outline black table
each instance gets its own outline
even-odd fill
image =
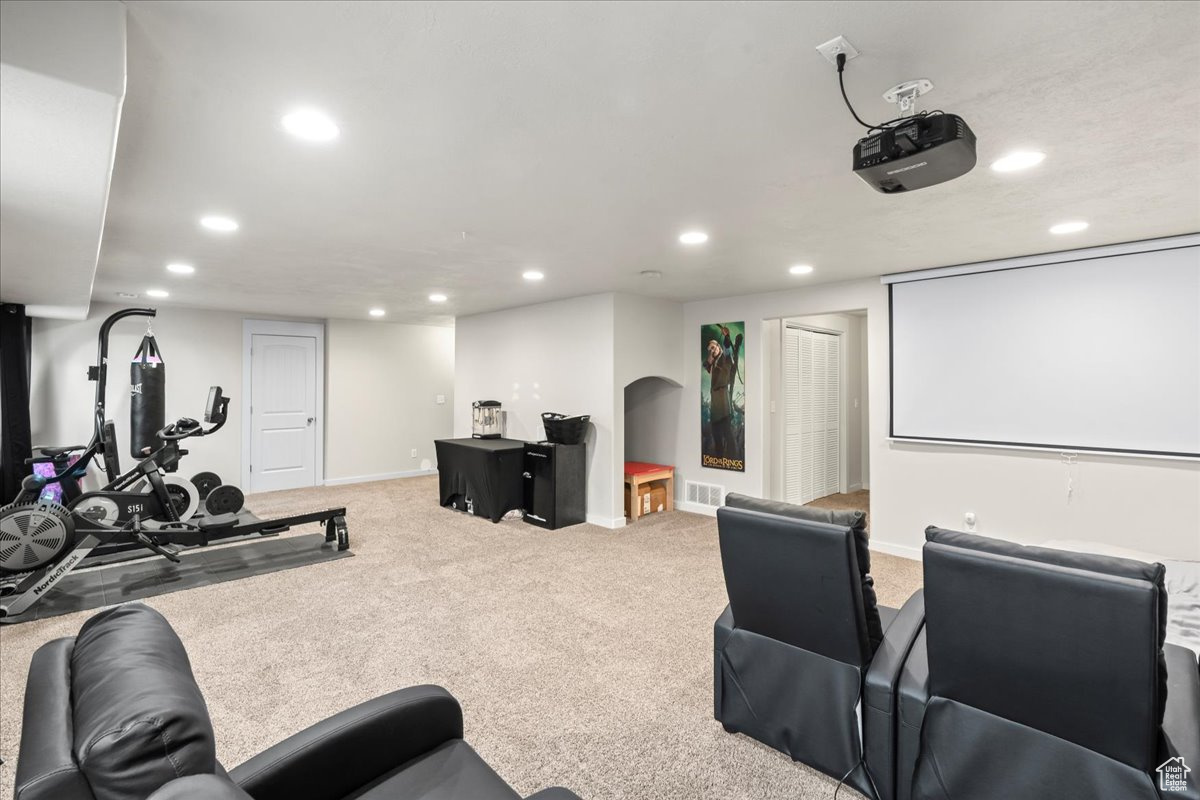
[[[471,501],[474,514],[499,522],[508,511],[521,508],[523,503],[524,442],[516,440],[463,438],[435,440],[439,477],[440,502],[442,506],[466,510],[468,497]]]

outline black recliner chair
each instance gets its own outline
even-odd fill
[[[126,604],[101,613],[86,622],[77,636],[48,642],[35,653],[30,666],[14,798],[18,800],[340,800],[519,800],[519,796],[464,742],[461,709],[452,695],[437,686],[417,686],[385,695],[335,715],[283,741],[228,773],[217,762],[211,721],[182,644],[163,616],[141,604]],[[538,800],[579,800],[567,790],[549,789],[532,796]]]
[[[895,738],[896,691],[900,670],[924,619],[921,592],[916,593],[900,611],[876,605],[863,512],[828,511],[730,494],[717,514],[722,564],[730,603],[714,627],[714,714],[727,731],[743,733],[847,784],[871,798],[893,800],[895,788]]]
[[[901,688],[901,753],[917,753],[911,800],[1159,800],[1200,799],[1200,675],[1193,651],[1164,643],[1166,606],[1163,565],[1021,545],[930,527],[924,551],[926,627],[906,666]],[[1184,790],[1162,790],[1158,767],[1194,770]]]

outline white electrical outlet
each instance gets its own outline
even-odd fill
[[[974,531],[976,526],[976,516],[974,512],[966,512],[964,516],[964,522],[968,531]]]
[[[435,398],[436,404],[445,404],[446,399],[444,394],[438,394]]]
[[[847,61],[859,56],[859,51],[847,40],[842,35],[837,37],[817,46],[816,49],[832,64],[836,65],[838,54],[845,53]]]
[[[418,454],[417,448],[416,450],[415,448],[411,450],[411,458],[417,458]]]

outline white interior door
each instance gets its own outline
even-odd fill
[[[839,491],[841,478],[841,341],[839,335],[790,327],[785,330],[783,362],[784,415],[784,492],[786,501],[803,504]]]
[[[250,492],[256,492],[315,486],[317,477],[317,355],[316,338],[307,336],[253,334],[251,338],[250,471]]]

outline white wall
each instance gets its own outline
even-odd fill
[[[471,436],[471,402],[478,400],[500,400],[506,413],[506,437],[534,441],[545,438],[540,413],[590,414],[592,426],[587,439],[588,520],[611,528],[622,523],[621,499],[614,490],[615,459],[614,346],[614,294],[602,294],[458,318],[455,331],[454,436]]]
[[[454,329],[375,322],[330,320],[326,324],[325,476],[331,480],[386,475],[420,469],[424,460],[433,461],[432,439],[452,435]],[[227,482],[238,484],[241,472],[242,326],[244,314],[163,306],[151,322],[167,368],[167,422],[182,416],[202,418],[209,385],[218,384],[231,399],[226,426],[212,436],[188,440],[180,474],[186,478],[200,471],[215,471]],[[34,318],[32,346],[31,423],[33,444],[85,444],[91,439],[94,383],[87,381],[87,368],[95,363],[99,324],[120,305],[93,304],[85,321]],[[127,470],[135,462],[128,453],[129,421],[129,363],[146,329],[146,318],[132,317],[115,324],[110,337],[107,416],[116,422],[122,467]],[[433,403],[438,392],[448,396],[444,407]],[[419,449],[416,460],[409,456],[411,448]]]
[[[678,449],[676,438],[678,434],[675,418],[680,402],[682,390],[679,386],[657,377],[636,380],[624,389],[624,460],[672,464]],[[623,485],[623,474],[620,479]]]
[[[868,353],[868,320],[866,315],[857,316],[859,347],[860,385],[859,389],[860,405],[858,412],[861,433],[860,448],[861,489],[870,489],[870,452],[869,427],[870,387]]]
[[[158,316],[150,320],[166,366],[167,386],[166,421],[185,416],[201,420],[210,385],[222,385],[225,395],[232,398],[227,424],[211,437],[188,439],[179,473],[186,478],[200,471],[215,471],[226,481],[237,484],[241,470],[240,450],[242,374],[242,327],[240,314],[160,307]],[[86,320],[74,321],[34,318],[32,338],[31,413],[32,440],[35,445],[86,444],[92,437],[92,406],[96,384],[87,380],[87,369],[96,363],[97,338],[101,321],[122,306],[93,303]],[[106,416],[116,423],[122,468],[128,470],[136,462],[129,454],[129,364],[146,330],[146,317],[130,317],[117,323],[110,334]]]
[[[747,320],[747,359],[757,367],[747,371],[747,473],[700,468],[699,369],[688,370],[678,416],[677,487],[688,479],[724,484],[727,490],[762,496],[765,490],[764,441],[766,353],[758,320],[866,308],[867,312],[869,454],[873,543],[882,549],[917,557],[929,523],[961,529],[964,512],[976,513],[980,532],[1031,544],[1053,538],[1078,538],[1158,552],[1165,557],[1200,558],[1200,463],[1079,454],[1071,499],[1066,494],[1068,472],[1057,454],[979,449],[946,445],[912,445],[888,442],[888,307],[886,287],[872,279],[799,290],[695,302],[684,305],[684,336],[711,320]]]
[[[355,320],[328,320],[326,327],[326,377],[325,472],[326,484],[391,478],[433,469],[436,463],[433,440],[452,436],[454,400],[454,328]],[[444,396],[443,404],[437,404],[437,395]]]

